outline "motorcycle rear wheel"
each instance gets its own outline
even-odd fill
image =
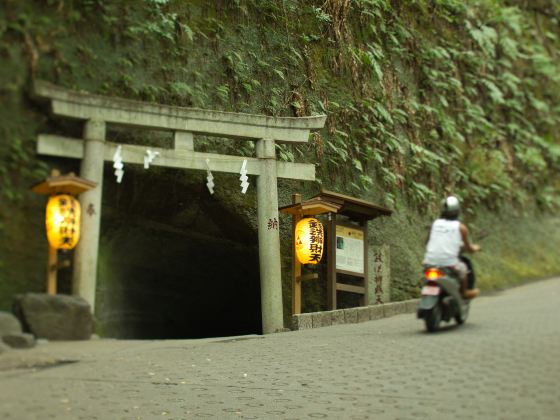
[[[438,331],[442,316],[442,312],[441,307],[438,302],[431,310],[427,312],[424,319],[426,328],[428,332],[433,332]]]

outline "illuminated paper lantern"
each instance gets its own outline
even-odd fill
[[[50,196],[46,209],[46,228],[48,241],[51,246],[56,249],[63,249],[68,250],[74,248],[78,242],[80,234],[80,219],[81,211],[79,201],[71,195],[63,194]]]
[[[319,263],[322,257],[324,244],[324,228],[320,221],[314,218],[304,218],[297,223],[295,230],[295,244],[296,256],[299,262],[303,264],[315,264]]]

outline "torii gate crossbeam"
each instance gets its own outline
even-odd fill
[[[72,91],[43,82],[36,82],[34,88],[35,95],[50,100],[53,114],[85,121],[83,139],[74,139],[50,135],[39,135],[37,149],[39,154],[81,159],[80,176],[98,183],[98,187],[82,194],[80,200],[86,216],[82,219],[81,239],[76,248],[74,258],[73,293],[83,296],[95,309],[95,300],[103,172],[104,160],[111,160],[117,145],[106,141],[106,123],[121,125],[160,129],[174,132],[174,149],[150,148],[161,153],[152,165],[189,169],[207,170],[206,159],[210,159],[211,171],[239,173],[241,162],[246,159],[248,174],[257,176],[258,229],[262,318],[263,333],[270,333],[283,329],[283,321],[279,231],[276,223],[271,225],[269,221],[278,220],[277,177],[306,180],[315,180],[315,168],[313,164],[277,162],[275,151],[275,142],[308,142],[310,130],[323,128],[326,119],[324,115],[300,118],[276,117],[205,110],[161,105]],[[256,141],[256,158],[195,152],[193,134],[203,134],[247,139]],[[142,164],[146,147],[137,145],[122,145],[122,155],[125,163]]]

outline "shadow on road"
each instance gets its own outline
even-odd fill
[[[407,337],[419,335],[440,335],[452,333],[459,334],[463,331],[471,333],[479,329],[479,325],[475,323],[470,323],[467,321],[464,325],[459,325],[454,322],[444,323],[441,324],[439,330],[435,332],[428,332],[425,328],[424,323],[420,321],[412,325],[411,329],[396,331],[394,335],[402,337]]]
[[[423,327],[417,332],[421,334],[432,335],[452,333],[459,333],[462,331],[468,331],[472,332],[478,328],[477,324],[467,322],[461,325],[459,325],[454,322],[448,322],[450,323],[445,323],[441,325],[437,332],[429,332]]]

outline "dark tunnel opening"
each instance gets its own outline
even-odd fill
[[[100,335],[108,337],[135,339],[175,339],[262,334],[261,319],[259,267],[257,235],[245,216],[241,216],[232,203],[225,203],[209,193],[199,172],[178,178],[177,171],[158,169],[158,177],[148,175],[140,169],[128,170],[122,184],[115,184],[111,172],[106,171],[104,189],[96,311]]]

